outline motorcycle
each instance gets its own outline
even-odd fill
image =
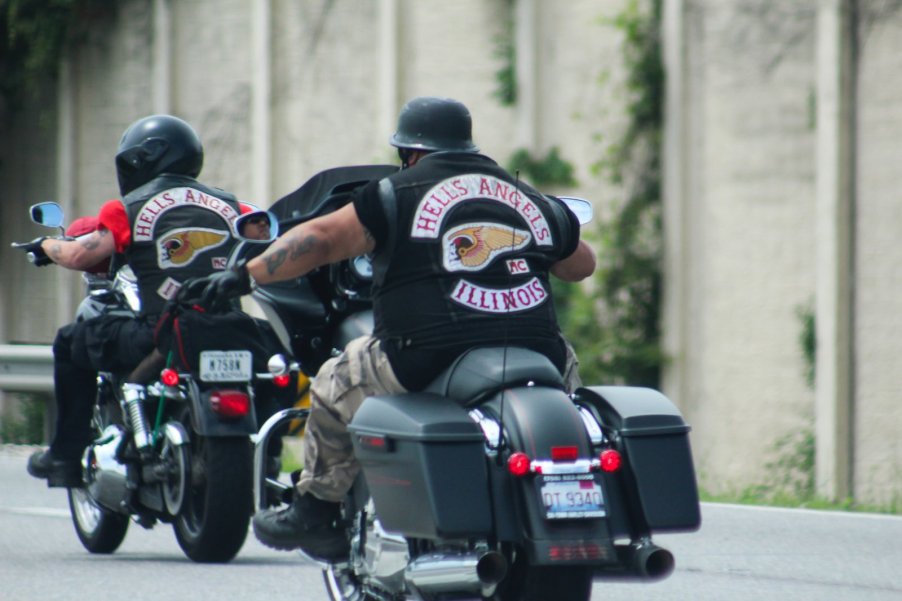
[[[342,505],[343,524],[350,542],[350,558],[337,563],[320,563],[327,592],[332,601],[385,601],[475,598],[502,601],[588,601],[594,581],[629,576],[644,580],[665,579],[675,569],[673,554],[653,542],[653,533],[695,531],[700,525],[700,509],[687,425],[675,405],[657,390],[620,386],[587,386],[566,394],[559,370],[541,354],[514,346],[471,349],[422,391],[366,398],[348,427],[362,471]],[[372,331],[370,258],[359,257],[317,270],[297,280],[258,287],[252,294],[283,341],[284,351],[269,362],[274,375],[300,370],[310,375],[349,340]],[[343,167],[319,174],[273,206],[282,230],[343,205],[356,188],[395,170],[387,166]],[[255,450],[255,504],[262,510],[275,493],[289,500],[292,486],[265,476],[265,446],[291,422],[305,419],[308,409],[295,407],[275,414],[260,427]],[[564,200],[587,221],[591,205],[578,199]]]
[[[171,524],[181,550],[195,562],[228,562],[239,552],[246,538],[253,508],[252,485],[253,436],[258,429],[255,408],[255,378],[272,376],[252,373],[251,351],[234,345],[224,348],[200,347],[190,369],[179,363],[152,373],[143,393],[123,383],[124,373],[98,372],[97,395],[91,424],[96,436],[82,454],[82,485],[68,488],[68,502],[75,531],[84,548],[93,553],[112,554],[123,541],[132,520],[148,530],[158,522]],[[141,308],[136,279],[128,265],[117,266],[115,258],[109,273],[84,273],[87,294],[76,311],[76,321],[112,313],[136,318]],[[56,203],[40,203],[30,208],[33,222],[62,230],[63,212]],[[188,315],[196,301],[184,285],[172,306],[175,315]],[[30,252],[28,259],[39,265],[51,262]],[[31,243],[12,244],[27,250]]]

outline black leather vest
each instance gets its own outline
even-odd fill
[[[125,206],[131,230],[131,243],[124,255],[136,276],[141,298],[143,314],[157,315],[185,281],[191,278],[204,276],[225,267],[229,253],[236,241],[234,234],[234,223],[240,212],[239,204],[235,197],[225,191],[208,187],[189,177],[164,174],[128,194],[122,201]]]
[[[575,247],[570,221],[562,206],[518,182],[489,158],[471,153],[435,153],[424,158],[414,167],[388,177],[394,196],[395,209],[384,210],[389,223],[389,242],[377,251],[374,262],[376,335],[403,348],[442,349],[460,345],[537,342],[557,339],[558,330],[548,277],[550,266]],[[392,202],[383,179],[382,203]]]

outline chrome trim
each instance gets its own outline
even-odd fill
[[[578,411],[586,429],[593,446],[597,446],[602,444],[606,441],[600,425],[588,408],[581,406],[577,406]]]

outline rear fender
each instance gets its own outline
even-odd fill
[[[541,475],[533,473],[518,477],[511,475],[506,466],[506,459],[513,452],[524,452],[533,460],[550,461],[552,446],[576,447],[579,459],[593,459],[593,452],[584,422],[572,401],[563,391],[539,386],[528,386],[508,390],[494,395],[478,409],[501,423],[509,450],[496,455],[489,461],[493,508],[499,540],[523,544],[533,565],[596,565],[616,562],[617,558],[606,517],[571,520],[548,520],[545,516],[545,507],[541,497]],[[606,498],[605,483],[599,472],[590,472],[602,488],[602,493]]]

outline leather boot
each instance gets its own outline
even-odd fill
[[[288,550],[299,549],[315,559],[335,562],[347,558],[349,550],[349,546],[344,529],[336,524],[340,517],[340,504],[321,500],[311,494],[295,495],[290,506],[282,510],[262,510],[255,514],[252,522],[255,535],[266,546],[280,550]]]

